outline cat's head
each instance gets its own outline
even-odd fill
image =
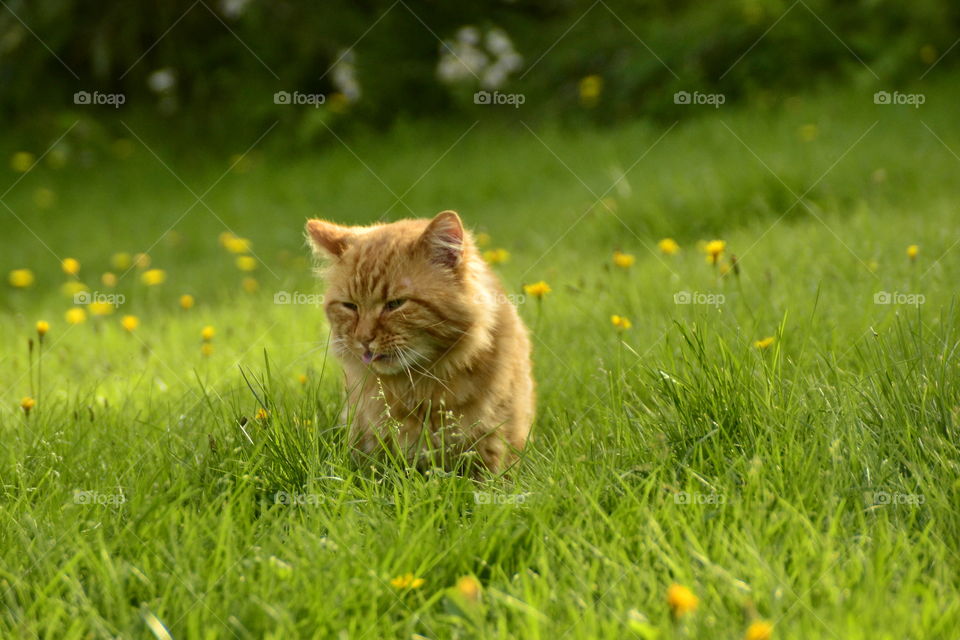
[[[487,312],[477,295],[477,270],[485,271],[469,233],[465,231],[459,216],[453,211],[444,211],[431,220],[413,219],[364,227],[344,226],[321,220],[308,220],[306,227],[309,242],[324,264],[322,273],[327,285],[324,306],[331,328],[334,347],[341,360],[353,365],[365,364],[381,375],[393,375],[426,370],[461,344]]]

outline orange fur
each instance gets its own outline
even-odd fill
[[[431,220],[411,219],[363,227],[346,227],[319,220],[307,221],[307,235],[315,253],[325,260],[325,311],[331,326],[333,345],[345,373],[348,401],[346,413],[351,444],[361,453],[374,454],[384,446],[421,467],[438,464],[450,469],[461,455],[476,452],[487,469],[497,472],[509,465],[526,443],[534,415],[535,403],[528,332],[455,212],[444,211]]]

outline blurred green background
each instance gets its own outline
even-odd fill
[[[684,90],[723,94],[727,104],[745,100],[772,102],[781,94],[840,82],[866,88],[887,88],[950,72],[960,56],[949,56],[960,24],[960,5],[946,0],[858,0],[738,0],[717,2],[596,0],[486,0],[464,3],[389,0],[306,2],[243,0],[98,3],[87,0],[6,0],[0,10],[0,110],[6,122],[56,129],[79,118],[112,123],[118,116],[145,120],[209,142],[231,138],[239,127],[262,128],[278,120],[286,145],[309,145],[331,137],[326,125],[338,130],[354,127],[387,127],[405,119],[491,117],[489,106],[474,104],[474,92],[484,90],[524,95],[521,109],[499,108],[497,118],[556,117],[572,124],[616,122],[640,116],[670,119],[680,112],[673,93]],[[123,106],[74,104],[75,92],[123,94]],[[276,92],[324,96],[316,107],[274,103]]]

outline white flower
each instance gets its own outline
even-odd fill
[[[247,6],[250,2],[250,0],[221,0],[220,6],[223,13],[226,17],[233,19],[239,18],[245,11]]]
[[[480,33],[474,26],[463,26],[457,32],[456,39],[465,44],[474,46],[480,44]]]
[[[505,56],[514,53],[513,44],[505,32],[500,29],[494,28],[487,32],[486,37],[486,49],[497,56]]]
[[[148,76],[147,81],[148,86],[154,93],[164,93],[173,89],[176,84],[176,75],[174,70],[169,67],[156,70]]]
[[[506,83],[510,75],[521,68],[524,59],[515,50],[512,42],[506,32],[498,28],[489,29],[483,38],[478,28],[467,25],[457,31],[453,42],[444,42],[441,48],[437,69],[437,75],[441,81],[448,84],[469,83],[479,80],[479,84],[486,89],[497,89]]]
[[[331,82],[340,93],[351,103],[356,102],[360,97],[362,93],[360,85],[356,77],[355,60],[355,55],[353,49],[347,49],[338,53],[337,61],[335,63],[332,72]]]

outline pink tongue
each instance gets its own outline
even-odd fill
[[[362,358],[363,362],[367,364],[371,363],[373,360],[374,356],[371,351],[367,350],[363,355]]]

